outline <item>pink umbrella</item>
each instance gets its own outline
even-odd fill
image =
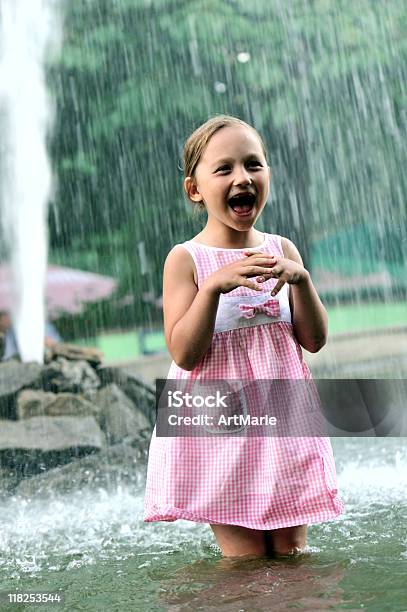
[[[95,302],[109,297],[117,287],[118,283],[115,279],[90,272],[50,265],[47,269],[46,286],[46,301],[48,314],[54,316],[63,312],[74,314],[82,313],[84,302]],[[0,265],[0,310],[10,310],[12,306],[12,295],[10,279],[10,269],[8,264]]]

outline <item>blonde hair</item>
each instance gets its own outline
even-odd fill
[[[210,118],[193,132],[185,142],[183,154],[183,166],[184,178],[189,177],[193,177],[197,166],[212,136],[219,130],[224,127],[231,127],[242,126],[247,128],[255,134],[261,145],[266,161],[268,161],[267,151],[263,141],[256,129],[241,119],[227,115],[217,115]],[[204,204],[197,203],[200,209],[204,208]]]

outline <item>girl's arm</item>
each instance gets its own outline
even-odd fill
[[[163,278],[163,306],[165,337],[168,350],[178,366],[186,370],[192,370],[208,349],[212,340],[219,298],[219,294],[208,289],[205,285],[199,290],[194,279],[196,272],[192,256],[182,247],[175,247],[168,255],[165,263]]]
[[[328,332],[328,316],[325,308],[322,303],[312,282],[310,274],[307,270],[304,278],[299,284],[289,284],[289,295],[294,331],[297,338],[302,347],[308,351],[314,353],[319,351],[326,343]],[[282,246],[285,259],[290,259],[303,266],[303,262],[299,252],[295,246],[289,239],[282,237]]]

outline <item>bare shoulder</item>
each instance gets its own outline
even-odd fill
[[[180,245],[176,245],[168,254],[164,266],[164,276],[180,279],[192,280],[196,286],[197,283],[197,274],[195,264],[191,255],[187,250]]]
[[[171,353],[171,337],[172,331],[176,323],[185,315],[192,303],[198,291],[197,285],[194,279],[194,275],[195,265],[189,252],[183,246],[178,245],[171,250],[166,259],[164,267],[163,280],[163,311],[165,336],[168,348]]]
[[[303,265],[303,261],[301,256],[297,248],[293,242],[289,239],[285,237],[281,237],[281,242],[283,253],[285,258],[290,259],[302,265]]]

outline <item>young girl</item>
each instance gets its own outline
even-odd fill
[[[173,360],[168,375],[169,379],[211,380],[216,379],[311,379],[311,374],[302,357],[301,346],[312,353],[324,347],[327,336],[327,315],[296,247],[289,239],[253,228],[267,201],[271,173],[264,144],[256,130],[237,118],[220,115],[211,118],[190,135],[184,147],[184,187],[190,201],[207,212],[207,225],[194,238],[174,247],[165,261],[163,288],[164,327],[167,346]],[[151,438],[146,487],[144,521],[174,521],[178,519],[209,523],[224,556],[290,554],[306,547],[307,525],[330,520],[343,512],[343,503],[338,496],[334,461],[329,437],[240,437],[236,436],[178,437],[156,437],[156,427]]]

